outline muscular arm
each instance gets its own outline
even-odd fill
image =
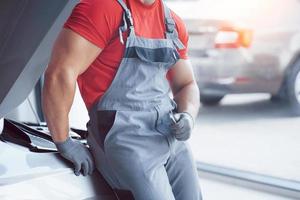
[[[187,112],[192,115],[194,119],[195,119],[198,113],[199,105],[199,90],[195,80],[191,64],[189,60],[180,59],[177,63],[173,66],[171,74],[172,74],[171,84],[171,88],[174,96],[174,99],[178,106],[178,112]]]
[[[67,139],[69,132],[69,121],[68,116],[74,97],[77,77],[84,72],[100,53],[101,49],[74,32],[68,29],[63,29],[59,35],[53,47],[51,58],[45,73],[45,81],[43,91],[42,101],[43,109],[50,132],[54,141],[58,143]]]

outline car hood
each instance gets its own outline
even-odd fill
[[[78,0],[62,0],[40,1],[28,0],[24,1],[14,0],[1,0],[0,5],[0,81],[1,85],[0,90],[0,119],[21,103],[23,102],[45,70],[50,56],[52,45],[61,27]]]
[[[0,199],[6,200],[17,199],[39,199],[43,200],[62,199],[115,199],[108,195],[112,194],[111,190],[99,172],[95,171],[92,176],[75,176],[71,166],[64,160],[59,157],[57,153],[38,153],[30,152],[27,148],[10,143],[0,142],[0,161]]]
[[[0,0],[0,81],[0,134],[3,124],[3,117],[25,100],[28,95],[45,70],[50,56],[52,45],[62,26],[76,4],[80,0],[55,0],[47,1],[25,0]],[[0,199],[103,199],[97,195],[108,194],[110,189],[102,177],[96,170],[92,176],[75,176],[70,164],[55,153],[37,153],[29,151],[29,149],[20,145],[0,140]]]

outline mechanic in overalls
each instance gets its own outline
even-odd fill
[[[75,174],[91,174],[95,165],[112,188],[118,191],[130,191],[136,200],[201,200],[201,195],[196,168],[188,145],[184,142],[190,137],[199,106],[199,95],[198,88],[195,82],[191,66],[186,55],[188,35],[181,19],[160,0],[82,0],[74,9],[55,43],[49,65],[45,74],[45,83],[43,93],[43,108],[52,137],[60,154],[74,164]],[[91,152],[84,146],[68,137],[69,130],[68,115],[74,98],[76,79],[82,96],[89,111],[90,119],[87,126],[89,132],[88,141]],[[170,98],[170,91],[172,91],[174,99]]]

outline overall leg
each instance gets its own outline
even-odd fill
[[[195,164],[190,150],[188,145],[184,142],[179,141],[175,140],[173,144],[173,151],[166,165],[167,174],[168,174],[171,186],[176,200],[201,200],[202,198],[201,193],[198,176]]]
[[[102,138],[95,139],[101,134],[98,130],[102,130],[102,128],[98,126],[93,126],[95,131],[89,136],[89,142],[96,161],[97,168],[113,189],[127,190],[131,191],[135,199],[136,200],[175,200],[165,167],[164,166],[170,154],[169,146],[166,137],[150,130],[155,118],[153,113],[152,114],[136,113],[133,117],[127,112],[121,112],[119,111],[115,119],[113,128],[109,131],[104,143],[103,146],[99,142]],[[148,116],[146,120],[144,116]]]
[[[112,188],[120,188],[120,185],[113,171],[112,172],[112,168],[103,150],[99,144],[96,140],[93,134],[95,134],[93,132],[89,131],[89,135],[87,141],[88,144],[91,152],[94,158],[96,168],[101,174],[107,182]]]
[[[162,137],[152,138],[141,137],[136,139],[139,140],[139,144],[134,141],[134,138],[127,137],[128,141],[132,142],[133,146],[126,144],[128,145],[114,145],[111,147],[106,147],[105,152],[108,156],[113,170],[117,177],[122,187],[121,189],[130,190],[133,194],[135,200],[175,200],[166,170],[164,166],[166,162],[168,155],[163,153],[161,155],[161,150],[159,146],[150,144],[165,140]],[[161,143],[162,146],[166,144]],[[150,150],[149,147],[153,147]]]

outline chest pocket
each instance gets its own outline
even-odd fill
[[[155,65],[160,64],[161,64],[167,68],[168,68],[175,64],[179,59],[179,54],[175,48],[171,48],[167,47],[151,49],[152,48],[147,48],[135,46],[133,47],[128,47],[126,50],[126,54],[125,54],[127,58],[137,58],[144,62],[150,63]]]

